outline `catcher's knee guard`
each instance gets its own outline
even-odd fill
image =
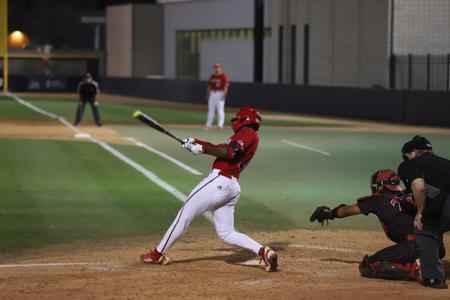
[[[418,280],[420,276],[420,266],[417,262],[403,264],[377,261],[373,262],[369,262],[369,258],[366,254],[359,266],[359,269],[362,276],[372,278],[377,278],[395,280]]]

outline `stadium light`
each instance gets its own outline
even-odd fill
[[[22,32],[18,30],[14,31],[9,35],[8,43],[10,48],[22,49],[28,47],[29,43],[29,40],[27,36]]]

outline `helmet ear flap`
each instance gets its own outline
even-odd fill
[[[379,186],[377,182],[377,178],[379,171],[378,171],[373,174],[372,175],[370,179],[370,185],[372,192],[377,192],[379,188]]]

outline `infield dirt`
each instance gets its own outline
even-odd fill
[[[128,239],[81,241],[11,256],[0,264],[0,290],[7,299],[210,299],[399,299],[449,299],[449,290],[437,290],[421,287],[417,282],[403,282],[364,278],[359,275],[358,264],[366,252],[371,253],[390,244],[382,232],[338,230],[325,229],[321,230],[294,230],[279,232],[251,234],[254,238],[272,247],[279,253],[279,272],[266,273],[253,253],[225,245],[217,239],[212,231],[190,232],[171,249],[168,254],[174,262],[165,266],[139,263],[138,256],[148,250],[147,243],[155,244],[159,238],[139,237]],[[52,266],[51,263],[68,265]],[[75,263],[84,263],[84,265],[69,265]],[[450,264],[446,262],[448,270]],[[446,247],[450,246],[447,240]]]

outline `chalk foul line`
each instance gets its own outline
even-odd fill
[[[302,248],[306,249],[323,250],[327,250],[340,252],[351,253],[365,253],[369,251],[353,249],[348,248],[330,247],[317,245],[303,244],[289,244],[288,247],[293,248]]]
[[[155,174],[142,166],[108,144],[90,136],[86,138],[92,142],[97,144],[104,149],[120,160],[129,165],[142,174],[157,185],[171,194],[180,201],[185,202],[187,198],[187,196],[160,178]],[[65,126],[69,128],[76,133],[80,134],[87,134],[71,124],[65,118],[44,110],[11,93],[7,94],[19,103],[38,113],[59,121]],[[207,212],[203,214],[208,220],[212,222],[213,218],[212,213]]]
[[[0,265],[0,268],[20,268],[41,267],[58,267],[63,266],[61,267],[72,266],[115,266],[117,265],[109,264],[98,263],[78,262],[73,262],[71,263],[39,263],[19,264],[6,264]]]
[[[128,140],[137,146],[143,148],[148,151],[158,155],[175,164],[176,165],[192,174],[197,175],[201,175],[203,174],[199,171],[193,168],[174,158],[165,153],[158,150],[148,145],[143,143],[135,138],[130,137],[126,139]]]
[[[299,148],[313,152],[321,154],[326,156],[330,156],[332,155],[328,152],[318,149],[317,149],[304,145],[288,140],[281,140],[283,143]]]

